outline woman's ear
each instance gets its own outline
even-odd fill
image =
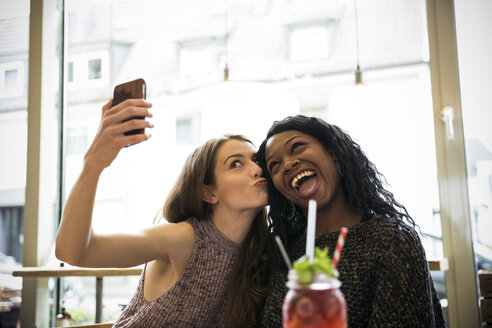
[[[202,200],[210,204],[217,204],[218,200],[211,186],[204,185],[202,189],[201,196]]]

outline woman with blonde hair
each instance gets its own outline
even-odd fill
[[[82,171],[71,192],[66,204],[56,240],[56,256],[61,260],[73,265],[85,267],[130,267],[146,263],[136,292],[114,327],[240,327],[257,326],[261,315],[263,295],[267,289],[266,280],[269,260],[266,249],[267,232],[265,210],[268,198],[266,184],[261,168],[257,164],[255,150],[250,141],[241,136],[227,136],[207,141],[189,156],[176,183],[165,202],[162,212],[168,224],[156,224],[138,233],[126,234],[99,235],[92,230],[91,223],[97,184],[102,171],[109,166],[123,147],[149,140],[150,134],[125,135],[125,131],[154,128],[146,119],[129,119],[136,116],[151,117],[149,110],[151,105],[143,100],[131,99],[111,108],[111,100],[104,106],[99,130],[85,157]]]

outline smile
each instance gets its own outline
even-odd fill
[[[311,170],[306,170],[293,177],[290,184],[291,184],[291,187],[297,190],[299,190],[300,186],[305,178],[316,176],[316,175],[315,171]]]
[[[312,197],[316,193],[320,186],[321,182],[317,175],[315,170],[310,169],[306,169],[296,174],[290,181],[290,186],[300,197],[305,198]]]

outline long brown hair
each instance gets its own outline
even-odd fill
[[[264,208],[257,214],[247,235],[241,246],[238,257],[232,271],[227,290],[227,303],[225,313],[225,320],[228,327],[253,327],[259,325],[263,307],[263,296],[267,289],[267,281],[269,266],[269,258],[267,250],[267,227],[266,212]],[[200,220],[211,219],[213,212],[212,205],[202,200],[201,195],[204,186],[215,184],[214,170],[216,163],[216,156],[219,148],[228,140],[237,140],[252,143],[242,135],[227,135],[220,138],[210,139],[198,148],[188,157],[178,178],[167,198],[162,210],[162,216],[169,222],[176,223],[194,217]]]

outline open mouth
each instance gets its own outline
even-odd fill
[[[314,170],[306,170],[301,172],[292,178],[289,185],[303,197],[307,197],[313,194],[317,189],[319,185],[318,178]]]

